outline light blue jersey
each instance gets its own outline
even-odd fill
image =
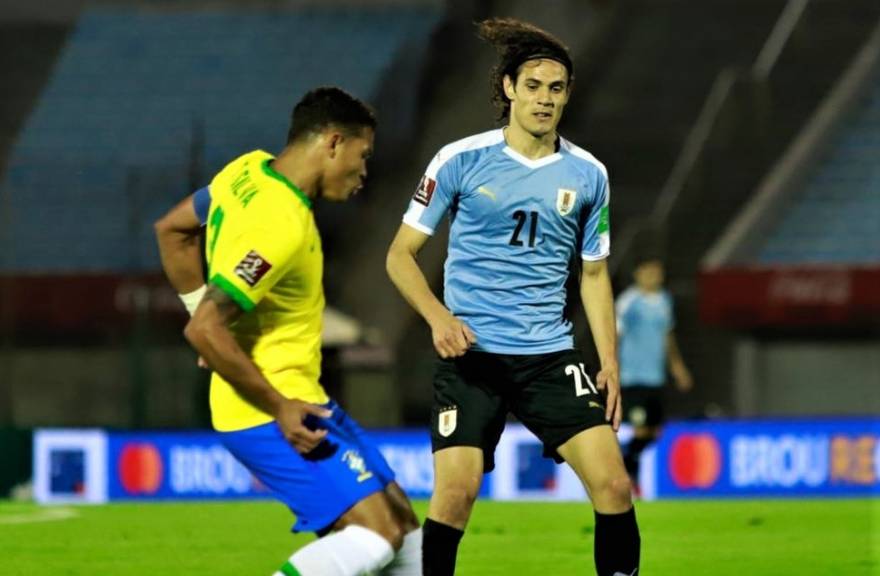
[[[620,380],[622,386],[631,386],[636,385],[661,387],[666,381],[667,336],[674,327],[672,298],[667,291],[651,293],[644,292],[635,287],[630,287],[619,296],[616,305],[619,338]]]
[[[578,253],[584,260],[601,260],[609,255],[609,186],[606,168],[590,154],[561,138],[558,152],[537,160],[528,159],[507,146],[501,128],[460,140],[442,148],[429,165],[403,219],[406,224],[431,236],[447,211],[450,216],[450,237],[445,270],[444,300],[447,307],[476,333],[476,350],[505,354],[540,354],[573,348],[572,325],[564,316],[565,286],[571,261]]]

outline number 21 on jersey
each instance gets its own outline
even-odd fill
[[[535,245],[538,223],[538,212],[534,211],[527,213],[522,210],[518,210],[513,213],[512,218],[517,222],[511,238],[509,244],[513,246],[524,246],[524,241],[520,239],[520,235],[530,215],[530,223],[527,244],[532,249]]]

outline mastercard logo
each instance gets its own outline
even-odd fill
[[[118,463],[118,475],[122,485],[127,493],[135,495],[147,495],[154,494],[160,487],[163,475],[163,464],[158,450],[152,444],[140,443],[133,443],[125,446],[122,451]]]
[[[702,488],[708,488],[715,484],[720,474],[722,458],[719,444],[715,437],[709,434],[692,434],[680,436],[674,440],[670,451],[669,462],[669,468],[672,479],[676,486],[681,489]]]

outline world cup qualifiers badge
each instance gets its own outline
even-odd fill
[[[249,286],[254,287],[265,274],[272,268],[272,264],[261,256],[254,250],[250,250],[244,257],[235,268],[234,272],[240,278]]]

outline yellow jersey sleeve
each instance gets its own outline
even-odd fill
[[[246,312],[252,310],[284,275],[304,241],[302,227],[291,222],[280,223],[271,229],[261,226],[238,231],[230,237],[224,237],[221,229],[218,234],[211,259],[210,282],[222,290]]]

